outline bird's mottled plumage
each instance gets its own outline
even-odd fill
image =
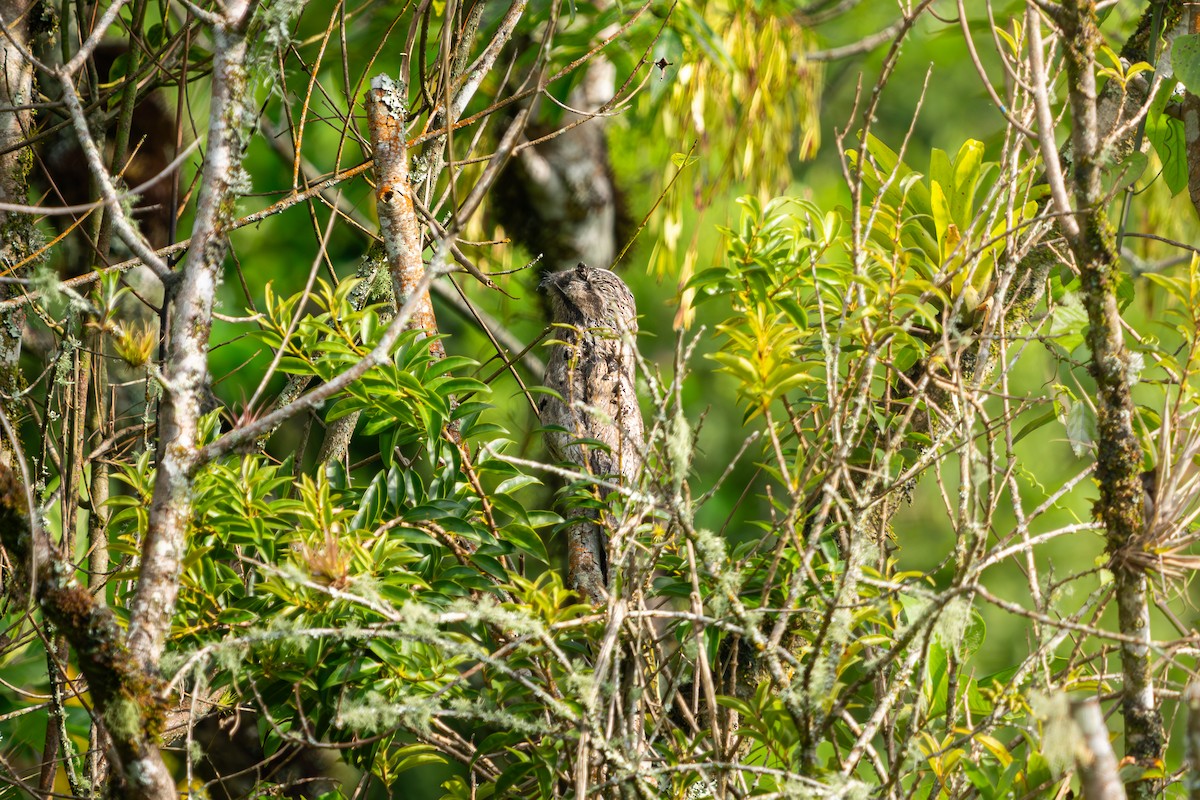
[[[628,287],[613,272],[580,264],[575,268],[547,275],[540,286],[548,295],[553,322],[560,325],[552,335],[555,340],[547,367],[546,385],[560,396],[545,395],[538,405],[543,426],[565,430],[547,430],[545,437],[552,459],[571,463],[596,476],[610,476],[630,484],[641,470],[644,427],[635,389],[634,337],[638,327],[635,301]],[[593,602],[601,602],[605,595],[605,539],[597,524],[582,522],[572,527],[569,537],[568,585]],[[601,447],[580,440],[596,440],[605,446]]]

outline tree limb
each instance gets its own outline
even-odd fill
[[[1097,429],[1097,479],[1101,495],[1093,510],[1104,523],[1110,564],[1115,577],[1119,629],[1124,633],[1137,636],[1144,644],[1122,644],[1121,657],[1124,685],[1122,702],[1127,755],[1143,768],[1152,768],[1163,756],[1162,718],[1156,702],[1150,659],[1150,623],[1145,570],[1122,555],[1129,547],[1138,547],[1137,537],[1143,526],[1142,452],[1135,424],[1137,413],[1130,389],[1136,378],[1125,342],[1116,291],[1120,261],[1112,228],[1103,205],[1101,133],[1098,128],[1095,52],[1099,40],[1094,0],[1067,0],[1060,18],[1072,116],[1073,183],[1078,233],[1065,232],[1080,272],[1083,300],[1089,322],[1086,339],[1091,355],[1088,368],[1096,383]],[[1155,793],[1157,781],[1135,781],[1130,788],[1134,797],[1149,797]]]
[[[157,743],[164,708],[162,696],[164,685],[157,676],[142,669],[133,652],[126,646],[121,628],[112,612],[75,579],[75,569],[50,543],[44,531],[30,524],[26,489],[8,465],[0,461],[0,539],[46,617],[53,622],[71,646],[85,679],[96,716],[102,721],[110,741],[120,779],[116,788],[118,796],[143,800],[176,800],[175,782],[165,764]]]
[[[232,200],[241,174],[242,138],[251,121],[247,101],[247,40],[245,32],[250,3],[244,0],[228,4],[227,16],[214,27],[213,85],[206,156],[192,242],[172,296],[174,303],[163,379],[164,389],[158,424],[161,444],[138,585],[130,620],[129,647],[143,669],[152,670],[158,662],[170,627],[179,588],[179,578],[192,506],[192,470],[195,462],[203,393],[208,381],[208,357],[213,305],[228,245],[228,230],[235,218]]]
[[[1125,800],[1126,794],[1120,779],[1117,762],[1098,700],[1093,697],[1072,704],[1071,713],[1083,739],[1075,755],[1077,770],[1083,790],[1083,796],[1089,800]]]

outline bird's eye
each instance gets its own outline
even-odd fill
[[[575,269],[576,275],[581,279],[585,279],[587,275],[587,269],[586,265],[579,261]]]

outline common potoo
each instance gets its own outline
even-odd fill
[[[547,293],[553,322],[557,325],[546,374],[546,386],[559,396],[545,395],[538,405],[542,424],[547,429],[545,436],[550,456],[558,462],[568,462],[593,475],[631,484],[641,469],[644,426],[635,391],[635,337],[637,326],[635,299],[626,285],[613,272],[580,264],[574,268],[550,274],[543,279],[540,287]],[[569,529],[567,585],[595,604],[603,602],[607,595],[606,539],[597,521],[585,521],[583,512],[575,514],[582,519]]]

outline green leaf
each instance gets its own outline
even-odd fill
[[[246,609],[234,608],[229,608],[221,611],[218,615],[218,622],[227,625],[236,625],[252,623],[258,620],[258,615],[251,611]]]
[[[1162,176],[1173,195],[1177,194],[1188,185],[1188,170],[1186,160],[1186,143],[1182,123],[1165,113],[1166,105],[1172,101],[1172,89],[1168,80],[1160,89],[1152,104],[1146,119],[1146,133],[1163,165]]]
[[[1173,70],[1177,80],[1185,85],[1190,93],[1200,95],[1200,34],[1188,34],[1175,37],[1171,46],[1171,58]]]
[[[1075,456],[1080,457],[1088,450],[1096,438],[1096,421],[1094,412],[1086,403],[1068,399],[1065,393],[1059,395],[1055,402],[1060,408],[1059,418],[1066,429],[1068,441]]]
[[[912,170],[900,161],[898,154],[889,148],[872,134],[867,135],[867,150],[882,172],[881,178],[888,178],[895,170],[895,177],[900,180],[912,174]],[[920,181],[912,181],[908,195],[908,204],[916,214],[926,214],[930,212],[930,199],[929,190]],[[894,206],[899,206],[901,199],[901,194],[894,181],[891,188],[885,196],[886,200]],[[856,151],[851,151],[851,160],[857,155]],[[879,188],[878,180],[873,188]],[[864,169],[864,178],[868,171]]]
[[[897,371],[901,373],[905,373],[915,364],[918,359],[920,354],[915,347],[905,346],[897,348],[893,351],[893,356],[892,361]]]
[[[474,359],[462,356],[449,355],[442,359],[436,363],[436,371],[441,374],[456,372],[475,368],[479,366],[478,362]]]
[[[495,795],[499,797],[509,796],[509,792],[520,780],[540,766],[539,761],[534,759],[506,765],[500,778],[495,785]]]
[[[543,542],[534,530],[526,526],[514,524],[505,525],[501,532],[503,538],[510,542],[523,552],[535,558],[544,564],[549,564],[550,560]]]
[[[722,695],[718,695],[716,699],[718,705],[737,711],[741,716],[756,720],[758,716],[754,709],[746,702],[740,699],[730,696]]]
[[[973,203],[982,173],[982,160],[984,152],[984,146],[982,142],[969,138],[961,147],[954,162],[953,192],[951,198],[951,215],[960,228],[965,230],[970,223],[974,212]]]
[[[560,515],[552,511],[538,510],[530,510],[527,514],[528,523],[535,528],[545,527],[561,523],[563,519]]]
[[[1014,444],[1020,441],[1030,434],[1043,427],[1048,423],[1056,418],[1055,412],[1052,408],[1028,423],[1017,433],[1013,440]]]
[[[1111,195],[1123,191],[1134,184],[1144,173],[1149,163],[1148,156],[1144,153],[1135,151],[1118,164],[1106,168],[1102,174],[1102,183],[1106,195]]]
[[[931,186],[939,184],[948,191],[954,186],[954,168],[946,152],[937,148],[931,150],[929,175]]]
[[[699,156],[689,155],[685,153],[675,152],[670,158],[672,164],[681,169],[691,165],[699,161]]]
[[[1146,273],[1144,276],[1147,280],[1160,286],[1176,299],[1185,304],[1189,302],[1190,289],[1188,285],[1183,279],[1166,275],[1159,273]]]
[[[803,306],[790,297],[780,297],[776,299],[777,304],[784,312],[790,321],[794,323],[799,330],[808,330],[809,324],[807,313]]]
[[[417,767],[433,764],[439,765],[448,763],[444,756],[443,757],[435,746],[426,744],[412,744],[398,749],[394,754],[396,772],[400,772]]]
[[[1088,325],[1087,313],[1078,295],[1069,291],[1053,309],[1051,321],[1048,332],[1049,337],[1069,353],[1073,351],[1084,342],[1084,332]]]
[[[951,247],[947,247],[947,232],[953,221],[949,204],[942,186],[939,182],[934,182],[931,187],[931,206],[938,247],[938,255],[940,260],[945,260],[949,254]]]
[[[994,33],[1003,39],[1008,46],[1013,56],[1017,57],[1021,56],[1020,50],[1014,37],[1002,28],[997,25],[993,27]],[[1014,27],[1017,23],[1016,18],[1014,20]]]
[[[518,475],[507,479],[495,488],[495,494],[509,494],[529,485],[540,485],[541,481],[533,475]]]

